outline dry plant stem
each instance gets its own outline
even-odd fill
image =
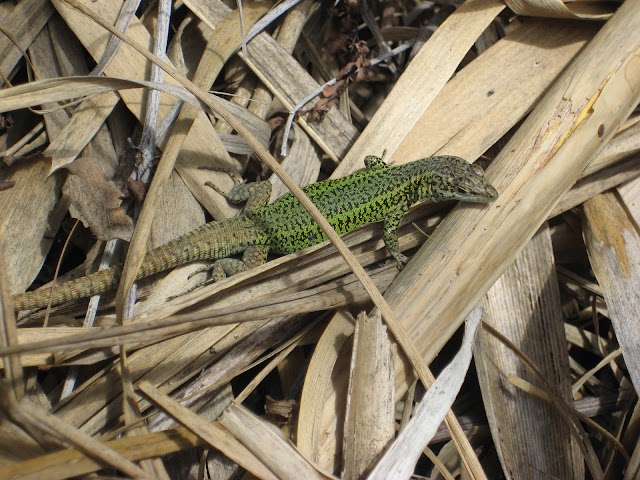
[[[26,145],[37,135],[44,131],[45,125],[43,121],[40,121],[33,127],[31,131],[27,133],[10,147],[4,151],[0,152],[0,157],[12,157],[17,154],[20,149]],[[3,162],[7,165],[10,166],[19,158],[3,158]]]
[[[249,43],[252,39],[263,31],[272,22],[302,1],[303,0],[286,0],[276,5],[260,20],[251,28],[246,37],[245,43]]]
[[[136,169],[136,178],[146,184],[150,181],[151,175],[151,165],[154,155],[154,150],[157,139],[157,127],[160,108],[160,91],[153,89],[148,92],[140,149],[141,160]],[[135,396],[127,359],[127,346],[124,344],[119,347],[121,372],[123,414],[125,426],[129,427],[128,435],[143,435],[148,433],[146,425],[138,423],[142,416]],[[171,8],[169,0],[159,0],[158,5],[157,20],[153,44],[153,52],[158,58],[166,59],[166,52],[168,40],[169,23]],[[157,459],[143,461],[141,465],[145,471],[157,478],[168,479],[168,474],[161,460]],[[132,285],[132,291],[126,290],[126,299],[130,299],[129,305],[117,315],[117,320],[123,324],[131,320],[136,294],[136,287]],[[150,81],[161,84],[165,72],[156,65],[152,63]],[[177,154],[172,160],[165,160],[164,164],[169,166],[169,173],[162,179],[160,192],[168,180],[177,158]],[[146,244],[151,228],[151,221],[142,237]],[[155,217],[155,208],[148,211],[148,217]],[[121,303],[117,302],[117,309]],[[122,303],[127,302],[124,298]]]
[[[422,356],[429,362],[459,326],[470,307],[475,304],[505,270],[593,157],[610,138],[637,104],[640,93],[640,64],[638,54],[640,39],[637,25],[640,20],[640,0],[626,1],[555,84],[489,168],[487,176],[500,193],[498,201],[485,208],[459,205],[453,210],[387,291],[387,297],[405,323],[413,339],[423,347]]]
[[[584,204],[585,221],[583,231],[589,259],[597,279],[604,292],[611,320],[636,392],[640,392],[640,317],[638,313],[640,309],[640,236],[636,225],[627,213],[629,207],[613,191],[595,196]]]
[[[315,206],[304,194],[300,188],[291,180],[278,163],[242,123],[230,114],[209,96],[176,70],[173,66],[162,60],[155,57],[143,48],[134,44],[130,44],[150,61],[157,63],[166,72],[178,81],[217,115],[226,121],[247,140],[256,153],[296,196],[326,234],[358,278],[373,301],[380,310],[390,330],[413,365],[424,385],[431,385],[433,378],[410,338],[400,327],[392,311],[378,290],[368,277],[362,266],[357,262],[344,243]],[[140,249],[140,254],[136,256],[130,250],[126,260],[117,296],[116,311],[121,317],[124,293],[130,289],[134,282],[135,276],[143,260],[143,249]],[[65,2],[89,16],[113,34],[125,39],[126,37],[99,19],[93,18],[90,11],[75,0],[65,0]],[[468,466],[474,462],[473,474],[475,478],[483,478],[482,470],[475,456],[469,455],[464,459]],[[143,236],[141,232],[150,230],[150,222],[147,228],[136,228],[132,242],[132,248],[135,244],[134,240]],[[457,442],[467,442],[460,428]],[[169,175],[170,171],[162,173],[161,178]],[[160,173],[161,164],[156,175]],[[468,452],[473,452],[469,446]],[[448,415],[448,421],[452,420]],[[456,417],[451,413],[451,417]]]
[[[0,346],[5,347],[19,343],[16,323],[15,314],[12,298],[6,276],[5,262],[3,252],[0,253]],[[4,373],[3,377],[6,382],[7,387],[18,402],[24,397],[24,374],[21,360],[19,356],[2,357],[2,364],[4,369]]]
[[[146,184],[150,181],[151,175],[151,163],[153,160],[157,134],[156,127],[158,122],[160,98],[160,91],[153,89],[148,92],[143,125],[143,130],[139,147],[142,160],[137,167],[137,178],[141,181]],[[170,14],[171,7],[168,0],[160,0],[158,3],[157,21],[153,43],[153,53],[159,58],[166,59]],[[156,83],[161,83],[163,78],[163,71],[156,65],[152,63],[149,81]]]
[[[16,40],[21,49],[25,49],[29,47],[37,35],[48,21],[54,10],[49,0],[29,0],[17,3],[12,11],[10,16],[11,20],[10,24],[12,36]],[[23,56],[22,52],[16,47],[11,39],[5,35],[0,35],[0,71],[4,76],[9,75],[15,66]]]
[[[633,155],[627,159],[610,167],[597,172],[585,178],[579,180],[568,194],[563,196],[550,213],[548,219],[571,209],[583,203],[598,194],[615,187],[627,181],[637,178],[640,174],[640,155]]]
[[[637,442],[634,448],[632,456],[630,461],[625,472],[624,480],[630,480],[637,479],[640,475],[640,442]]]
[[[49,137],[46,131],[39,134],[34,140],[30,142],[22,148],[16,151],[16,156],[21,157],[29,155],[37,149],[47,144],[49,140]]]
[[[25,399],[18,404],[13,405],[9,413],[9,417],[18,424],[31,424],[41,430],[55,432],[57,436],[69,442],[86,455],[96,459],[104,465],[113,467],[133,478],[151,478],[144,471],[128,460],[122,455],[106,447],[104,443],[72,427],[67,423],[54,416],[45,413]]]
[[[513,478],[526,478],[532,469],[552,477],[567,479],[584,477],[583,459],[562,416],[553,406],[511,386],[505,380],[513,375],[526,378],[530,377],[514,353],[492,336],[482,331],[476,341],[476,366],[484,404],[499,458],[503,468]],[[485,321],[507,337],[531,359],[546,378],[556,385],[563,401],[571,403],[571,386],[569,380],[569,369],[560,303],[560,295],[555,274],[551,237],[546,223],[527,244],[513,264],[490,289],[483,302],[486,313]],[[526,446],[520,439],[527,437]]]
[[[142,416],[136,396],[134,392],[132,379],[128,363],[128,359],[125,345],[119,347],[120,358],[119,356],[121,371],[120,380],[122,387],[122,408],[126,433],[127,436],[140,436],[150,433],[145,423],[141,421]],[[140,462],[141,468],[153,479],[169,480],[169,476],[161,459],[156,458],[145,459]]]
[[[256,458],[252,453],[242,446],[239,442],[217,423],[211,424],[205,421],[190,409],[184,407],[171,398],[163,394],[147,381],[143,381],[137,386],[151,402],[176,419],[212,447],[221,451],[231,459],[254,474],[259,478],[272,479],[278,478]]]
[[[301,478],[323,480],[334,477],[321,472],[299,453],[297,449],[284,437],[279,430],[256,416],[240,405],[232,403],[220,418],[220,423],[251,451],[260,461],[280,479],[287,479],[296,480]]]
[[[371,318],[362,313],[357,318],[352,357],[343,449],[343,470],[341,478],[346,480],[363,478],[365,472],[371,468],[376,460],[395,436],[394,411],[395,413],[393,350],[385,327],[379,314]]]
[[[610,352],[605,356],[593,367],[589,370],[585,372],[582,376],[575,381],[572,387],[572,394],[577,395],[584,384],[588,382],[597,372],[610,365],[615,365],[614,360],[622,354],[622,350],[623,349],[619,348]]]
[[[598,155],[587,167],[582,173],[583,177],[600,171],[604,166],[608,166],[617,161],[636,153],[640,152],[640,121],[639,122],[617,133],[615,137],[606,145]],[[636,120],[640,120],[640,116],[635,116]]]

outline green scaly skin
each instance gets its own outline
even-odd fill
[[[311,184],[303,189],[340,236],[367,224],[384,221],[383,239],[387,248],[401,268],[408,259],[399,250],[397,228],[404,215],[413,204],[426,201],[436,202],[450,200],[484,203],[494,202],[498,195],[495,189],[485,181],[483,170],[458,157],[448,156],[429,157],[397,166],[388,166],[378,156],[367,156],[365,160],[366,170],[338,179]],[[137,276],[138,280],[175,267],[199,260],[218,260],[214,265],[214,277],[221,278],[265,262],[268,253],[286,254],[298,251],[326,240],[326,235],[292,194],[286,194],[267,206],[271,186],[267,181],[249,184],[238,183],[226,196],[232,203],[247,202],[245,212],[239,217],[209,223],[147,253]],[[53,289],[45,288],[14,296],[15,310],[35,309],[48,306],[50,298],[53,305],[109,292],[117,287],[121,272],[120,267],[114,267],[61,284]],[[243,253],[242,261],[228,257]]]

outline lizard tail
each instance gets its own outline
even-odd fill
[[[116,288],[120,279],[121,267],[113,267],[89,275],[74,279],[53,287],[53,289],[47,287],[17,295],[13,298],[15,310],[19,311],[24,310],[30,310],[47,307],[51,298],[51,305],[57,305],[68,301],[106,293]]]
[[[177,266],[199,260],[215,260],[242,252],[246,247],[260,242],[259,234],[263,234],[262,230],[256,228],[249,219],[239,217],[225,221],[208,223],[147,253],[136,277],[136,281]],[[15,310],[31,310],[48,306],[51,297],[51,305],[57,305],[69,301],[106,293],[117,288],[121,275],[121,267],[113,267],[57,285],[53,288],[43,288],[14,296]]]

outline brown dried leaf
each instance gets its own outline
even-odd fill
[[[64,187],[64,193],[69,196],[71,203],[70,211],[73,217],[81,220],[99,240],[108,240],[116,238],[129,241],[133,232],[133,220],[126,215],[121,206],[122,194],[111,180],[107,179],[98,159],[91,157],[82,157],[64,167],[71,173]]]
[[[322,95],[325,99],[330,99],[332,100],[338,97],[339,95],[344,89],[346,82],[343,78],[343,80],[338,80],[335,84],[326,86],[323,88]],[[321,106],[322,99],[317,102]]]
[[[14,187],[16,182],[14,181],[0,181],[0,191],[10,189]]]
[[[146,195],[146,189],[144,183],[140,181],[129,178],[127,181],[127,188],[129,191],[138,202],[141,203],[143,202]]]

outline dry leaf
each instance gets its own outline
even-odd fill
[[[111,180],[107,179],[97,159],[92,157],[82,157],[64,167],[71,173],[64,187],[64,193],[69,196],[71,203],[70,211],[72,216],[81,220],[99,240],[121,239],[129,242],[133,231],[133,220],[126,215],[121,206],[122,194]]]
[[[0,191],[3,190],[7,190],[13,188],[15,185],[15,181],[0,181]]]

